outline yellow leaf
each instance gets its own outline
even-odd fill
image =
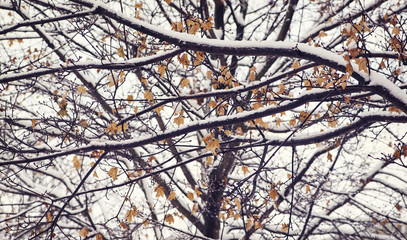
[[[117,180],[117,176],[118,168],[116,167],[112,167],[108,172],[108,177],[109,175],[112,179],[113,177],[113,180]]]
[[[299,61],[297,59],[292,66],[291,68],[296,69],[300,67]]]
[[[37,121],[36,119],[35,119],[30,120],[32,121],[32,126],[33,132]]]
[[[74,156],[73,161],[74,167],[78,172],[81,167],[81,163],[78,156]]]
[[[167,199],[170,201],[174,200],[175,198],[175,192],[171,192],[168,197]]]
[[[134,114],[136,115],[138,111],[138,107],[134,107]]]
[[[174,123],[175,123],[179,126],[182,124],[184,124],[184,117],[180,116],[179,116],[175,118],[174,119]]]
[[[123,47],[119,47],[121,48],[118,48],[118,53],[117,51],[118,56],[124,58],[125,56],[124,52]]]
[[[245,176],[247,173],[249,173],[249,170],[247,166],[242,166],[241,168]]]
[[[160,73],[161,77],[163,77],[165,73],[166,67],[165,65],[158,65],[157,68],[158,68],[157,72]]]
[[[79,94],[86,94],[87,91],[86,90],[83,86],[78,86],[77,90]]]
[[[193,201],[194,199],[194,194],[192,192],[188,192],[187,196],[190,201]]]
[[[89,233],[88,229],[85,227],[83,227],[82,230],[79,231],[79,236],[85,238]]]
[[[170,224],[174,223],[174,217],[172,215],[168,214],[165,216],[165,223],[166,221],[169,225]]]
[[[295,126],[296,122],[296,120],[295,119],[291,119],[290,121],[289,119],[289,125],[293,127]]]
[[[153,103],[154,101],[153,95],[151,91],[147,90],[145,90],[144,97],[146,99],[150,102]]]
[[[229,130],[225,130],[224,133],[228,136],[232,135],[231,134],[231,131]]]
[[[198,209],[198,204],[195,202],[192,209],[191,214],[192,216],[195,212],[196,214],[196,212]]]
[[[98,233],[96,236],[96,240],[103,240],[103,237],[101,233]]]
[[[158,185],[155,190],[156,194],[156,197],[164,197],[164,188]]]
[[[276,189],[272,189],[269,193],[269,196],[275,201],[277,199],[278,195],[278,193]]]
[[[180,86],[183,88],[188,86],[190,82],[187,78],[183,78],[180,83]]]

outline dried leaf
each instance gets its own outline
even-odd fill
[[[74,156],[73,161],[72,159],[74,167],[77,171],[79,171],[79,170],[81,167],[81,163],[78,156]]]
[[[184,124],[184,117],[182,117],[181,115],[175,118],[174,119],[174,123],[178,125],[179,126],[183,124]]]
[[[249,170],[247,166],[242,166],[241,168],[245,176],[247,173],[249,173]]]
[[[151,91],[147,90],[145,90],[144,97],[146,99],[150,102],[153,103],[154,101],[153,95]]]
[[[118,48],[118,53],[117,51],[118,56],[124,58],[125,56],[124,52],[123,47],[119,47],[121,48]]]
[[[272,189],[271,191],[270,189],[269,196],[275,201],[277,199],[278,195],[278,193],[276,189]]]
[[[96,236],[96,240],[103,240],[103,235],[100,233],[99,232]]]
[[[116,167],[112,167],[108,172],[108,177],[109,175],[112,179],[113,177],[113,180],[117,180],[117,176],[118,168]]]
[[[165,194],[164,188],[158,185],[155,190],[156,194],[156,197],[164,197],[164,192]]]
[[[187,87],[188,87],[188,86],[190,82],[187,78],[183,78],[180,83],[180,85],[182,88]]]
[[[299,61],[297,59],[292,66],[291,68],[294,69],[296,69],[300,67]]]
[[[83,86],[78,86],[77,90],[79,94],[86,94],[87,91],[86,90]]]
[[[79,236],[85,238],[89,233],[88,229],[85,227],[83,227],[82,230],[79,231]]]
[[[37,120],[35,119],[30,120],[32,121],[32,127],[33,131],[34,131]]]
[[[192,216],[195,212],[196,214],[196,212],[198,209],[198,204],[195,202],[192,209],[191,214]]]
[[[168,197],[167,199],[170,201],[174,200],[175,198],[175,192],[171,192]]]
[[[157,68],[157,72],[160,73],[162,79],[163,76],[164,77],[165,72],[166,68],[166,66],[164,65],[158,65]]]
[[[174,223],[174,217],[172,215],[168,214],[165,216],[165,223],[166,221],[169,225],[170,224]]]
[[[194,199],[194,194],[192,192],[188,192],[187,195],[188,199],[191,201],[195,200]]]

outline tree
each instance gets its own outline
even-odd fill
[[[34,239],[184,239],[406,239],[407,216],[406,209],[407,186],[405,161],[407,155],[406,128],[407,118],[406,67],[407,63],[406,2],[396,0],[380,1],[316,1],[182,0],[175,1],[85,0],[55,1],[35,0],[6,0],[1,2],[0,113],[0,175],[0,230],[3,237]]]

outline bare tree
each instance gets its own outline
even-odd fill
[[[0,235],[13,239],[257,239],[407,239],[406,199],[407,113],[406,73],[407,57],[407,2],[397,0],[347,1],[164,0],[69,0],[2,0],[0,4],[0,177]]]

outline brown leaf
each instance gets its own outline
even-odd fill
[[[117,178],[118,168],[116,167],[112,167],[108,172],[108,177],[109,175],[112,179],[113,177],[113,180],[117,180]]]
[[[85,238],[89,233],[88,229],[85,227],[83,227],[82,230],[79,231],[79,236]]]

